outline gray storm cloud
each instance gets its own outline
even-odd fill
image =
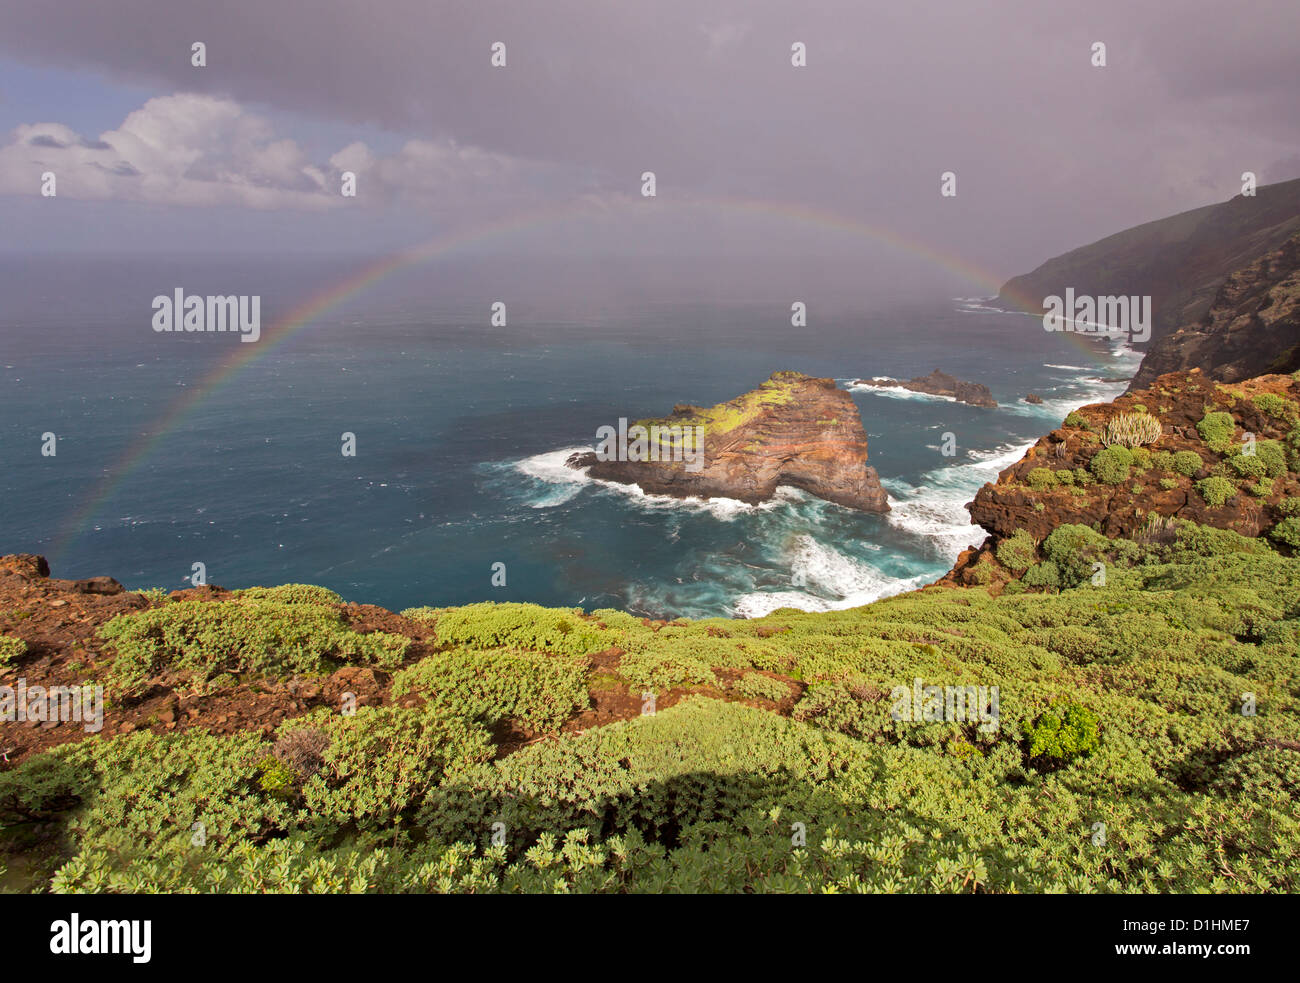
[[[496,180],[520,160],[519,181],[538,194],[633,195],[642,170],[656,171],[662,198],[740,198],[816,208],[934,242],[1011,274],[1054,253],[1142,221],[1234,195],[1247,169],[1264,183],[1294,177],[1300,140],[1300,100],[1294,99],[1300,7],[1294,0],[1044,3],[1037,0],[895,4],[664,1],[648,4],[480,0],[472,4],[401,0],[363,4],[348,0],[234,0],[203,6],[159,0],[69,0],[56,6],[9,4],[0,14],[0,53],[15,60],[88,72],[170,93],[194,93],[361,126],[379,126],[418,144],[386,166],[394,181],[420,182],[426,149],[458,145]],[[208,68],[191,68],[188,51],[195,40],[207,44]],[[958,197],[938,196],[943,171],[958,174]],[[507,67],[490,66],[490,44],[506,44]],[[1107,44],[1106,68],[1090,65],[1091,44]],[[790,65],[793,42],[807,45],[807,68]],[[474,208],[472,188],[461,202]]]

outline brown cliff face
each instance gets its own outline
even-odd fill
[[[679,460],[598,460],[595,451],[574,455],[567,462],[571,467],[588,469],[590,477],[638,486],[648,493],[678,497],[731,498],[755,504],[771,499],[779,485],[790,485],[845,507],[871,512],[888,512],[889,504],[874,468],[867,465],[867,438],[856,406],[848,393],[838,389],[832,379],[810,377],[798,372],[777,372],[757,389],[709,409],[679,404],[667,419],[638,421],[632,426],[703,427],[703,459],[695,471]]]
[[[1225,278],[1204,317],[1162,338],[1148,351],[1130,389],[1143,388],[1161,374],[1197,368],[1211,378],[1232,383],[1268,372],[1290,372],[1300,366],[1300,234]]]
[[[1109,537],[1139,534],[1153,515],[1185,519],[1255,537],[1279,520],[1276,505],[1285,498],[1300,495],[1300,477],[1292,469],[1295,458],[1288,456],[1288,467],[1262,495],[1226,465],[1227,454],[1204,441],[1196,426],[1210,412],[1228,413],[1234,424],[1230,442],[1240,444],[1245,434],[1253,434],[1258,442],[1285,439],[1297,430],[1300,384],[1287,375],[1264,375],[1235,385],[1217,384],[1197,370],[1161,375],[1149,388],[1121,396],[1113,402],[1085,406],[1067,418],[1070,422],[1039,440],[1021,460],[1001,473],[996,483],[986,484],[967,507],[974,522],[992,534],[979,549],[965,552],[945,581],[969,585],[975,565],[1001,541],[1023,528],[1038,542],[1064,524],[1088,525]],[[1144,412],[1160,422],[1160,439],[1143,447],[1148,453],[1191,451],[1201,459],[1190,475],[1166,467],[1133,468],[1124,479],[1110,485],[1091,476],[1090,463],[1103,446],[1100,436],[1113,416]],[[1232,482],[1233,492],[1222,505],[1208,503],[1196,484],[1216,474]],[[1045,479],[1042,469],[1052,473],[1071,472],[1068,483]],[[1078,468],[1089,474],[1085,484],[1080,481]]]
[[[889,379],[859,379],[856,384],[890,388],[902,388],[910,391],[951,398],[957,401],[984,408],[996,408],[997,404],[988,388],[982,384],[961,381],[935,368],[930,375],[915,377],[907,382]]]
[[[1027,303],[1037,304],[1050,295],[1061,295],[1071,286],[1078,295],[1152,296],[1152,343],[1183,326],[1197,323],[1209,308],[1227,273],[1244,268],[1264,253],[1277,249],[1300,229],[1300,179],[1259,187],[1255,196],[1237,195],[1232,199],[1134,227],[1052,259],[1030,273],[1014,278],[1003,286],[996,305],[1016,309]],[[1155,370],[1138,383],[1139,389],[1160,373]]]

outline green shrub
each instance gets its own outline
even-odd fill
[[[1067,469],[1063,469],[1053,472],[1056,482],[1062,486],[1073,486],[1075,483],[1075,474],[1073,470]]]
[[[1242,478],[1251,477],[1260,478],[1265,475],[1266,468],[1263,460],[1257,455],[1237,454],[1227,459],[1228,466],[1237,476]]]
[[[1196,489],[1207,504],[1213,507],[1218,507],[1223,505],[1236,494],[1237,488],[1225,478],[1218,476],[1212,476],[1196,482]]]
[[[1160,451],[1150,452],[1150,458],[1149,465],[1151,469],[1162,471],[1174,471],[1174,454],[1170,451]]]
[[[1071,411],[1064,419],[1063,426],[1077,428],[1086,430],[1090,428],[1088,421],[1081,414],[1076,411]]]
[[[9,664],[25,653],[27,649],[25,641],[20,638],[0,635],[0,671],[8,668]]]
[[[999,562],[1007,569],[1016,572],[1024,571],[1035,562],[1037,544],[1027,530],[1017,529],[1012,536],[1005,539],[996,547],[996,555]]]
[[[1093,475],[1087,470],[1081,467],[1074,468],[1075,483],[1079,486],[1088,487],[1094,483]]]
[[[641,691],[661,694],[675,688],[700,685],[715,686],[717,681],[711,662],[688,651],[666,651],[660,648],[651,649],[627,652],[620,660],[620,672]]]
[[[1133,456],[1127,446],[1115,445],[1104,448],[1095,455],[1090,463],[1090,469],[1097,480],[1110,485],[1119,485],[1128,479]]]
[[[435,705],[419,709],[396,707],[362,708],[350,716],[328,715],[313,720],[314,725],[324,730],[329,739],[318,769],[302,786],[301,795],[313,828],[321,832],[352,826],[362,829],[389,830],[415,812],[439,783],[449,777],[457,778],[491,758],[494,750],[489,734],[480,725]],[[286,730],[302,725],[298,720],[284,724]]]
[[[1053,471],[1044,467],[1038,467],[1030,470],[1026,477],[1026,482],[1033,490],[1044,490],[1055,486],[1057,482]]]
[[[575,656],[594,654],[615,644],[617,637],[612,633],[605,632],[583,618],[579,610],[549,609],[535,604],[482,602],[449,609],[414,608],[403,612],[408,617],[434,621],[439,642],[481,649],[512,647]]]
[[[288,604],[310,604],[321,605],[342,604],[343,598],[335,592],[319,586],[300,584],[287,584],[269,588],[256,587],[235,591],[236,596],[242,599],[269,601]]]
[[[1263,463],[1265,475],[1271,478],[1276,478],[1285,474],[1288,469],[1285,446],[1279,441],[1273,440],[1263,440],[1256,443],[1256,457]]]
[[[1164,478],[1159,481],[1160,487],[1164,490],[1171,490],[1179,487],[1180,482],[1176,479],[1172,478]]]
[[[1092,753],[1099,745],[1099,720],[1095,713],[1082,705],[1071,703],[1059,703],[1049,708],[1027,729],[1028,757],[1032,760],[1045,759],[1054,763],[1067,763]]]
[[[588,665],[585,659],[547,655],[519,650],[472,651],[456,650],[435,654],[394,675],[391,692],[396,698],[413,692],[423,697],[429,705],[440,707],[457,715],[493,723],[504,718],[517,720],[533,731],[553,731],[590,703],[586,682]]]
[[[1187,521],[1179,521],[1176,530],[1174,547],[1169,558],[1178,562],[1185,562],[1197,558],[1219,557],[1242,553],[1251,554],[1265,554],[1270,552],[1268,545],[1262,539],[1248,538],[1232,530],[1220,529]]]
[[[1270,538],[1293,549],[1300,549],[1300,516],[1291,515],[1273,526],[1268,533]]]
[[[811,723],[818,727],[855,737],[868,737],[878,732],[883,726],[889,703],[871,699],[866,690],[841,682],[815,684],[808,688],[792,712],[793,720]]]
[[[1029,568],[1021,579],[1025,586],[1050,589],[1059,589],[1061,585],[1059,570],[1055,562],[1049,560],[1035,564]]]
[[[1231,414],[1221,411],[1213,411],[1206,414],[1196,425],[1197,430],[1203,440],[1211,450],[1221,453],[1226,452],[1233,444],[1235,432],[1235,422]]]
[[[1280,419],[1295,422],[1300,413],[1295,402],[1273,393],[1266,393],[1254,395],[1251,401],[1259,410],[1269,416]]]
[[[226,602],[184,601],[112,619],[98,633],[117,652],[108,676],[110,683],[129,695],[144,691],[151,680],[164,677],[178,683],[200,687],[221,674],[250,672],[282,675],[324,673],[346,663],[374,663],[390,667],[399,664],[411,640],[380,632],[362,635],[350,629],[335,609],[309,603],[283,603],[260,600],[239,600]]]
[[[790,687],[782,681],[757,673],[750,672],[744,675],[732,685],[732,690],[739,695],[748,699],[760,699],[778,703],[788,698],[791,694]]]
[[[1150,451],[1143,447],[1136,447],[1131,450],[1132,456],[1132,467],[1139,472],[1143,472],[1150,469],[1152,462],[1152,456]]]
[[[1110,540],[1088,527],[1080,524],[1066,524],[1055,529],[1042,544],[1043,553],[1055,564],[1058,572],[1058,582],[1061,587],[1076,586],[1091,578],[1094,562],[1105,560],[1112,545]]]
[[[1186,477],[1194,477],[1204,466],[1203,460],[1199,454],[1194,451],[1184,450],[1174,453],[1172,463],[1174,471]]]
[[[1288,496],[1279,501],[1275,507],[1280,514],[1284,516],[1300,516],[1300,497]]]
[[[85,791],[86,781],[71,765],[57,755],[44,753],[34,755],[18,767],[0,773],[0,827],[30,822],[47,820],[76,804]]]

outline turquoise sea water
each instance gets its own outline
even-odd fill
[[[950,296],[840,299],[834,307],[811,302],[808,328],[791,328],[788,303],[721,297],[677,301],[554,293],[539,302],[511,302],[509,328],[488,327],[491,288],[415,278],[333,309],[229,378],[122,472],[123,454],[240,343],[233,335],[158,336],[148,328],[149,298],[179,286],[198,293],[261,293],[268,325],[338,272],[306,263],[288,270],[242,267],[237,276],[177,266],[88,263],[81,277],[65,262],[55,271],[12,263],[0,271],[0,491],[3,495],[0,552],[45,552],[61,577],[111,574],[131,587],[183,587],[195,561],[222,587],[309,581],[387,608],[493,599],[628,609],[653,616],[756,615],[786,605],[818,610],[863,603],[941,577],[961,549],[984,538],[961,506],[1073,407],[1117,395],[1139,359],[1131,350],[1045,332],[1039,320]],[[870,457],[892,498],[887,516],[857,514],[788,488],[766,505],[675,501],[592,481],[562,465],[571,450],[592,445],[599,425],[734,397],[781,368],[834,377],[845,387],[861,376],[911,377],[937,368],[989,386],[1001,407],[987,410],[905,392],[851,388],[870,438]],[[42,433],[58,434],[57,456],[40,455]],[[339,453],[344,430],[357,436],[356,458]],[[957,457],[940,455],[943,432],[957,437]],[[506,563],[506,587],[490,584],[495,562]],[[1030,390],[1045,398],[1041,407],[1020,400]]]

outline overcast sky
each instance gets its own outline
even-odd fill
[[[479,248],[521,252],[823,257],[844,263],[904,262],[976,269],[1004,279],[1062,251],[1146,220],[1233,196],[1248,169],[1264,184],[1300,176],[1300,7],[1298,0],[941,0],[894,3],[802,0],[473,0],[229,0],[203,4],[173,0],[64,0],[50,4],[5,1],[0,10],[0,243],[4,250],[238,249],[383,251],[462,231]],[[340,174],[358,174],[358,198],[340,196]],[[641,198],[641,172],[656,172],[657,198]],[[57,199],[39,195],[43,171],[57,174]],[[957,197],[940,197],[940,174],[957,174]],[[205,43],[207,67],[191,66],[191,44]],[[806,44],[807,67],[790,64],[794,42]],[[491,45],[506,45],[506,67],[491,66]],[[1106,67],[1090,64],[1096,41],[1106,43]]]

